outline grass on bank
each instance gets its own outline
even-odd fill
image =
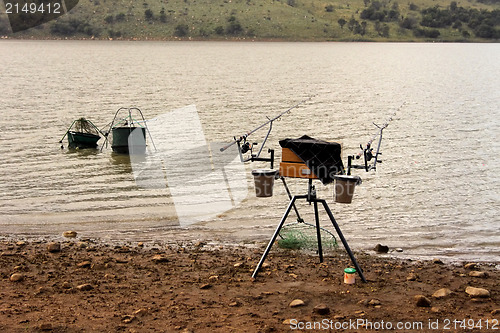
[[[468,26],[437,28],[439,37],[419,36],[414,33],[419,29],[425,32],[430,29],[417,24],[422,20],[421,9],[430,8],[448,9],[451,4],[451,0],[342,0],[338,1],[326,0],[153,0],[134,1],[130,0],[81,0],[74,9],[56,20],[28,30],[10,35],[15,38],[68,38],[161,39],[213,39],[217,40],[234,39],[272,39],[281,40],[396,41],[434,40],[459,41],[463,40],[478,41],[473,31]],[[500,0],[479,0],[484,2],[460,0],[455,2],[455,6],[492,12],[500,12]],[[395,19],[370,20],[361,18],[363,11],[375,6],[382,12],[396,11]],[[0,35],[8,34],[5,14],[0,20]],[[401,28],[401,23],[406,17],[415,23],[414,29]],[[500,22],[495,22],[496,29],[500,31]],[[339,24],[344,19],[344,25]]]

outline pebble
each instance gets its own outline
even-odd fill
[[[296,299],[292,301],[289,305],[289,307],[295,308],[296,307],[304,306],[305,304],[304,300]]]
[[[417,295],[415,296],[416,306],[421,307],[429,307],[431,306],[431,302],[428,298],[423,295]]]
[[[47,247],[48,252],[53,253],[59,252],[61,251],[61,247],[60,243],[54,242],[52,242],[48,244]]]
[[[358,317],[362,317],[365,316],[365,312],[361,310],[357,310],[359,311],[355,311],[355,315]]]
[[[200,248],[206,245],[206,242],[200,241],[196,242],[194,245],[194,247],[199,248]]]
[[[85,261],[78,263],[76,266],[79,268],[87,268],[91,267],[91,262],[89,261]]]
[[[378,244],[377,244],[374,249],[375,252],[380,253],[388,253],[389,251],[389,247],[384,245]]]
[[[37,296],[45,293],[49,293],[53,290],[47,287],[42,287],[44,286],[40,287],[39,287],[37,291],[35,292],[35,296]]]
[[[442,288],[433,293],[432,297],[437,298],[443,298],[451,294],[453,292],[450,289],[446,288]]]
[[[366,306],[368,306],[369,300],[365,299],[363,299],[359,301],[358,304]]]
[[[10,281],[15,282],[19,282],[24,280],[24,275],[20,273],[15,273],[10,276]]]
[[[471,277],[481,278],[485,278],[487,277],[487,273],[486,272],[478,271],[472,271],[467,274]]]
[[[115,247],[115,251],[119,253],[127,253],[131,252],[131,250],[128,246],[124,245],[125,246]]]
[[[492,315],[496,315],[500,314],[500,309],[495,309],[492,311],[491,312]]]
[[[143,308],[140,309],[134,312],[134,315],[137,316],[143,316],[147,314],[148,312],[148,310]]]
[[[122,316],[122,322],[126,324],[128,324],[135,320],[136,317],[134,316],[128,315],[124,315],[126,316]]]
[[[468,263],[463,267],[466,269],[476,269],[478,265],[476,264],[478,263]]]
[[[318,304],[320,305],[316,305],[313,309],[313,312],[319,315],[326,315],[330,314],[330,308],[324,304]]]
[[[484,298],[471,298],[471,299],[470,301],[474,303],[482,303],[484,302]]]
[[[77,232],[75,231],[64,231],[62,235],[67,238],[76,238],[77,236]]]
[[[415,273],[411,272],[411,274],[410,272],[406,279],[408,281],[416,281],[418,279],[418,275]]]
[[[167,257],[159,254],[155,255],[154,255],[151,260],[156,263],[162,263],[167,262],[170,260]]]
[[[212,285],[207,283],[208,284],[204,284],[200,286],[201,287],[199,288],[204,290],[212,288]]]
[[[88,247],[88,243],[84,242],[79,242],[78,244],[77,242],[77,247],[81,249],[84,249]]]
[[[490,293],[488,290],[481,288],[479,288],[468,286],[465,291],[469,296],[473,297],[486,298],[490,297]]]
[[[380,300],[376,299],[371,299],[368,303],[368,305],[373,306],[377,306],[382,304]]]
[[[433,263],[439,265],[444,265],[443,261],[441,259],[435,258],[434,260],[433,258]]]
[[[70,283],[66,281],[62,284],[62,288],[65,289],[71,289],[72,287],[71,283]]]
[[[76,287],[76,288],[81,291],[88,291],[93,289],[92,285],[88,284],[83,284]]]

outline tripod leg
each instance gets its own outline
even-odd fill
[[[323,261],[323,256],[321,238],[320,225],[319,221],[318,206],[316,199],[314,202],[314,210],[315,216],[316,228],[317,236],[318,248],[320,263],[324,262]]]
[[[288,196],[291,201],[292,197],[292,196],[290,191],[288,187],[284,178],[285,177],[280,177],[282,181]],[[297,217],[297,222],[304,222],[304,221],[299,214],[298,210],[294,203],[293,207]]]
[[[361,269],[358,264],[352,252],[337,223],[334,217],[325,200],[320,200],[322,203],[327,213],[330,218],[333,225],[342,242],[344,247],[348,253],[352,262],[356,269],[363,282],[367,282],[363,274]]]
[[[285,213],[282,218],[269,243],[268,244],[266,249],[257,266],[252,275],[254,279],[257,275],[265,260],[281,229],[291,210],[297,198],[294,196],[290,202]]]

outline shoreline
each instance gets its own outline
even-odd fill
[[[72,226],[78,233],[78,238],[85,239],[91,239],[101,245],[116,246],[133,246],[138,243],[151,244],[162,246],[185,244],[204,242],[207,246],[216,247],[221,246],[226,247],[265,248],[276,226],[272,224],[247,227],[238,227],[228,228],[221,219],[208,222],[202,222],[186,227],[171,225],[164,226],[151,222],[150,226],[138,228],[125,221],[119,228],[114,221],[107,221],[109,226],[93,229],[93,223],[85,226],[80,224]],[[471,249],[459,251],[431,251],[425,247],[405,247],[398,242],[391,242],[387,243],[389,250],[386,254],[375,251],[377,242],[374,240],[368,244],[352,238],[347,235],[347,240],[353,252],[366,255],[386,258],[390,260],[413,261],[431,261],[437,258],[446,264],[452,266],[463,265],[469,262],[475,262],[494,267],[500,271],[500,262],[495,255],[483,256]],[[25,241],[31,243],[64,241],[63,232],[68,228],[62,223],[55,225],[51,225],[46,231],[47,225],[32,226],[23,232],[19,232],[17,228],[8,227],[0,235],[0,242],[10,242]],[[323,249],[326,255],[338,252],[346,252],[337,234],[334,234],[337,244],[337,249]],[[316,252],[315,248],[301,251],[308,253]]]
[[[464,263],[460,265],[445,264],[441,261],[409,261],[359,253],[355,254],[368,282],[363,284],[357,275],[355,285],[343,283],[343,268],[352,266],[344,249],[326,257],[320,264],[317,255],[279,248],[275,245],[256,279],[250,277],[263,251],[262,245],[254,248],[214,244],[202,241],[161,244],[157,243],[111,244],[101,239],[75,237],[58,240],[0,240],[0,293],[2,300],[0,307],[0,330],[7,332],[27,331],[32,332],[46,331],[59,332],[107,331],[144,332],[160,331],[177,332],[202,332],[209,329],[215,332],[288,332],[319,323],[334,325],[325,330],[338,330],[336,326],[351,322],[362,325],[342,327],[340,331],[349,332],[376,331],[374,326],[402,323],[421,323],[404,332],[435,332],[436,328],[445,331],[448,324],[452,331],[483,332],[486,324],[500,328],[500,271],[493,264]],[[488,294],[468,295],[477,290],[486,290]],[[475,328],[467,327],[473,320]],[[476,327],[482,322],[483,330]],[[325,328],[315,327],[319,332]]]
[[[68,37],[50,37],[18,36],[14,37],[5,35],[0,37],[0,40],[13,40],[24,41],[28,40],[39,41],[89,41],[130,42],[232,42],[255,43],[461,43],[468,44],[499,43],[499,40],[469,39],[465,40],[459,39],[442,40],[424,39],[394,39],[390,40],[386,39],[349,39],[328,39],[320,38],[316,39],[272,38],[246,37],[218,38],[213,39],[192,37],[173,37],[165,38],[143,37],[118,38]]]

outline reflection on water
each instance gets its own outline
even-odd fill
[[[499,163],[499,66],[500,44],[420,44],[263,43],[130,43],[31,41],[1,41],[0,54],[8,71],[2,72],[2,104],[5,111],[0,119],[0,164],[3,172],[0,178],[0,223],[5,233],[53,233],[68,229],[75,229],[89,235],[102,236],[118,232],[116,238],[148,237],[161,239],[183,237],[172,227],[180,224],[171,188],[188,183],[193,197],[204,198],[219,181],[249,193],[243,197],[233,193],[231,209],[190,227],[189,232],[194,238],[207,229],[213,238],[266,240],[278,222],[288,202],[284,188],[277,182],[273,198],[255,199],[250,170],[268,166],[260,163],[247,165],[245,177],[230,169],[220,174],[216,173],[218,144],[242,134],[311,95],[316,97],[274,124],[267,148],[274,148],[279,156],[278,140],[309,135],[318,139],[343,142],[345,164],[347,154],[357,153],[359,144],[365,144],[376,130],[371,122],[382,123],[401,103],[407,102],[384,132],[382,163],[374,173],[356,173],[364,179],[351,205],[333,204],[332,187],[317,184],[318,194],[328,199],[337,220],[353,248],[368,249],[378,242],[403,250],[409,256],[449,256],[455,258],[493,260],[500,258],[498,225],[500,182],[496,167]],[[119,107],[139,106],[149,120],[195,103],[204,141],[195,145],[184,129],[168,144],[178,150],[181,158],[167,156],[162,165],[165,182],[150,187],[138,186],[130,157],[112,153],[110,147],[94,150],[61,150],[58,141],[74,119],[84,116],[103,129]],[[158,127],[154,136],[161,138],[187,123],[181,116]],[[289,184],[293,194],[304,194],[307,186],[303,181],[291,179]],[[310,206],[302,205],[301,214],[309,222],[313,217]],[[261,143],[264,133],[255,133],[249,140]],[[202,178],[193,166],[207,166]],[[205,151],[205,155],[185,153],[191,149]],[[192,173],[187,177],[173,177],[175,172]],[[154,156],[150,150],[146,154],[144,163]],[[195,186],[203,178],[205,186]]]
[[[127,154],[122,154],[111,152],[110,155],[110,160],[112,165],[122,172],[128,173],[132,172],[131,161],[130,156]],[[145,161],[145,156],[143,158]]]
[[[81,149],[79,148],[70,148],[64,149],[66,148],[62,147],[62,151],[69,155],[72,155],[78,158],[80,157],[83,158],[91,156],[95,156],[100,153],[100,149],[88,148]]]

